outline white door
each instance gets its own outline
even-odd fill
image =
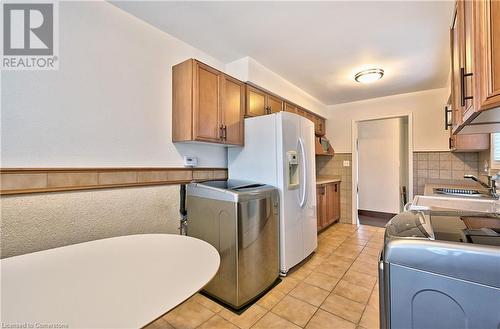
[[[303,248],[304,258],[310,255],[317,247],[317,222],[316,199],[316,175],[315,171],[314,124],[309,120],[301,117],[301,134],[300,138],[303,144],[304,150],[305,171],[304,174],[304,188],[306,191],[306,199],[302,208],[302,221],[303,243]]]
[[[283,169],[280,174],[283,175],[282,180],[282,187],[281,210],[282,212],[280,228],[281,232],[280,247],[281,251],[280,255],[281,259],[281,270],[284,274],[292,267],[304,259],[302,229],[302,209],[299,205],[301,194],[301,189],[297,188],[289,189],[287,182],[286,172],[286,166],[288,166],[286,155],[288,151],[296,151],[298,156],[300,151],[299,141],[299,137],[301,133],[301,127],[300,116],[284,112],[280,112],[279,116],[282,120],[281,124],[277,125],[281,127],[281,158]]]
[[[358,196],[359,203],[358,209],[362,210],[389,213],[398,213],[400,210],[400,177],[401,127],[401,118],[386,119],[360,122],[358,126]]]

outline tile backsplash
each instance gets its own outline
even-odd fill
[[[415,195],[424,193],[424,188],[426,183],[459,184],[477,184],[469,180],[463,178],[464,174],[481,175],[484,166],[482,157],[477,153],[428,152],[413,152],[413,178],[414,184],[413,191]],[[338,153],[332,157],[320,156],[316,157],[316,174],[319,176],[340,176],[342,180],[341,185],[341,217],[340,222],[347,223],[351,223],[352,217],[352,153]],[[344,161],[349,161],[350,166],[344,166]]]
[[[341,176],[340,190],[341,214],[340,222],[345,223],[351,223],[352,217],[352,169],[351,165],[352,161],[352,153],[337,153],[334,157],[326,156],[316,156],[316,172],[317,176]],[[349,166],[344,166],[344,161],[349,161]]]
[[[473,182],[462,177],[467,174],[478,176],[483,167],[479,159],[479,154],[475,152],[470,153],[442,152],[414,152],[413,165],[414,194],[423,194],[425,185],[429,183],[456,184],[468,184]]]

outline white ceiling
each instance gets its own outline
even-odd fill
[[[449,73],[449,27],[454,3],[450,1],[437,1],[359,2],[353,1],[337,2],[168,2],[112,1],[115,5],[170,34],[200,49],[224,62],[230,62],[248,55],[326,104],[334,104],[421,90],[444,87]],[[383,68],[386,74],[383,79],[372,84],[362,85],[353,80],[354,73],[364,68],[373,66]]]

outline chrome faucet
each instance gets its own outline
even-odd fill
[[[496,181],[500,178],[498,173],[497,175],[489,176],[491,175],[486,175],[488,179],[488,183],[485,183],[476,177],[472,175],[464,175],[464,178],[472,179],[488,190],[490,196],[496,199],[499,199],[499,195],[497,194],[496,185]]]

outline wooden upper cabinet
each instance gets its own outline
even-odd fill
[[[302,109],[298,107],[296,107],[296,114],[297,114],[304,117],[306,116],[306,112]]]
[[[324,118],[320,117],[309,112],[291,103],[285,101],[284,106],[284,111],[297,114],[301,116],[305,117],[313,121],[315,128],[315,134],[318,136],[324,136],[326,132],[326,122]]]
[[[280,98],[272,95],[267,95],[267,106],[268,112],[273,113],[279,112],[283,110],[283,105],[284,101]]]
[[[193,96],[194,100],[193,123],[193,139],[203,141],[218,142],[221,137],[219,122],[220,122],[220,105],[219,98],[220,94],[219,79],[219,72],[208,66],[197,62],[195,65]]]
[[[461,124],[462,120],[461,91],[461,59],[460,50],[461,52],[460,43],[460,29],[461,29],[459,16],[458,3],[456,3],[454,16],[450,31],[451,69],[451,75],[452,73],[451,82],[452,86],[451,87],[452,93],[451,98],[452,120],[452,130],[454,130]]]
[[[277,96],[272,95],[265,91],[247,84],[247,93],[246,116],[251,116],[249,117],[264,115],[278,112],[283,111],[284,101]]]
[[[239,145],[243,145],[244,136],[243,133],[243,122],[245,102],[244,100],[245,90],[245,85],[240,81],[225,75],[222,80],[223,81],[222,92],[222,111],[221,111],[223,127],[223,137],[226,143],[226,144]]]
[[[324,136],[326,132],[325,128],[326,122],[326,120],[318,116],[315,119],[315,134],[318,136]]]
[[[198,141],[228,144],[243,145],[244,87],[244,83],[226,75],[219,71],[194,59],[190,59],[173,67],[172,72],[173,89],[172,118],[172,142],[189,141]]]
[[[475,25],[475,32],[474,36],[476,41],[474,45],[476,70],[478,77],[475,92],[475,107],[477,111],[482,111],[500,106],[500,1],[490,0],[485,0],[481,1],[474,1]]]
[[[311,113],[304,110],[302,110],[303,115],[301,115],[308,119],[314,123],[316,122],[315,116]]]
[[[474,59],[474,39],[473,35],[474,27],[473,1],[467,0],[461,0],[457,3],[462,9],[460,12],[463,28],[461,32],[463,40],[461,53],[462,57],[461,62],[462,73],[461,71],[462,85],[462,121],[467,120],[474,112],[473,101],[474,87],[476,79],[475,80]]]
[[[455,134],[461,131],[468,124],[477,122],[488,123],[498,123],[498,119],[494,119],[496,115],[479,117],[483,111],[500,107],[500,1],[490,0],[473,1],[469,0],[458,0],[455,4],[455,13],[453,19],[450,36],[451,46],[452,79],[452,132]]]
[[[259,89],[253,87],[247,84],[246,91],[246,116],[258,116],[267,114],[266,105],[266,93]]]
[[[286,102],[285,102],[284,106],[284,110],[287,112],[288,112],[292,113],[297,114],[297,107],[294,105],[290,103]]]
[[[449,147],[452,152],[475,152],[489,150],[490,146],[490,134],[465,134],[463,135],[451,135],[449,142]]]
[[[319,136],[325,136],[325,119],[314,114],[298,106],[270,93],[248,84],[247,83],[246,96],[246,110],[245,114],[250,117],[274,113],[284,111],[300,115],[310,120],[314,123],[315,130],[315,134]]]

